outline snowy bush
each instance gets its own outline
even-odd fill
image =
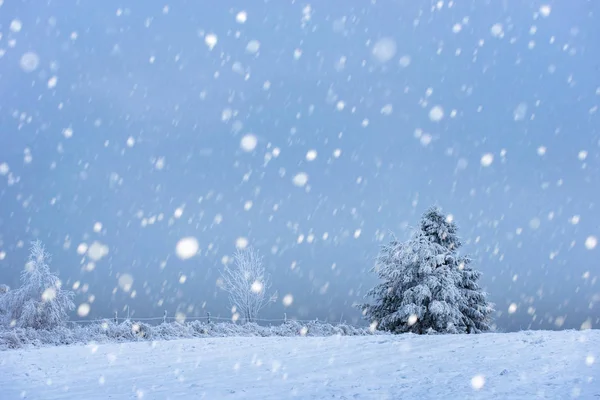
[[[281,325],[265,327],[254,323],[238,324],[229,322],[223,323],[209,323],[194,321],[182,323],[178,322],[163,323],[156,326],[148,325],[141,322],[127,321],[117,324],[110,320],[99,323],[91,323],[87,325],[60,326],[50,330],[17,327],[0,331],[0,349],[15,349],[30,346],[37,346],[50,345],[54,346],[81,343],[100,343],[146,341],[167,340],[209,337],[286,337],[309,336],[317,337],[338,335],[343,336],[356,336],[378,334],[384,333],[364,328],[342,325],[335,326],[327,323],[313,322],[304,323],[296,321],[289,321]]]
[[[232,267],[226,266],[221,274],[224,289],[229,293],[230,306],[234,307],[245,322],[253,322],[257,318],[259,311],[271,302],[275,302],[277,294],[274,294],[269,297],[265,293],[270,287],[270,277],[266,275],[262,260],[257,251],[250,248],[238,250],[235,255],[234,264]]]
[[[481,274],[470,267],[471,259],[458,254],[461,243],[457,235],[457,226],[436,208],[431,208],[423,215],[420,225],[407,242],[400,242],[395,239],[382,247],[372,270],[383,281],[368,292],[366,296],[374,299],[374,303],[360,305],[366,318],[376,325],[378,329],[395,333],[411,332],[420,334],[427,333],[479,333],[490,329],[490,316],[494,308],[486,300],[487,294],[481,290],[477,282]]]
[[[21,348],[25,344],[31,344],[31,341],[29,339],[23,340],[18,336],[17,330],[10,330],[8,331],[0,331],[0,348],[7,349],[14,349]]]
[[[48,264],[50,257],[40,242],[36,241],[32,245],[28,261],[25,269],[21,275],[22,286],[15,290],[7,292],[0,296],[0,325],[21,327],[19,328],[49,329],[63,325],[68,320],[68,312],[74,309],[73,292],[61,290],[61,283],[57,276],[51,273]]]

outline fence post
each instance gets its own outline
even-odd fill
[[[127,321],[131,320],[130,319],[130,312],[129,305],[127,305]]]
[[[210,312],[205,313],[207,314],[207,321],[210,325],[211,320],[210,322]]]
[[[287,315],[288,314],[284,313],[284,323],[287,323]]]
[[[116,324],[118,324],[118,315],[117,311],[115,311],[114,322]]]
[[[167,317],[167,310],[164,310],[163,323],[166,323]]]

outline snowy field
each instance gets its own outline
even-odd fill
[[[32,399],[279,399],[289,398],[310,399],[550,399],[600,399],[600,330],[551,332],[544,331],[501,334],[426,336],[404,335],[399,336],[263,338],[211,338],[167,341],[37,348],[0,352],[0,399],[7,400],[23,398]]]

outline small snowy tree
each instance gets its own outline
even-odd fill
[[[61,283],[57,276],[51,273],[49,266],[50,257],[39,240],[32,244],[28,261],[25,269],[21,275],[22,286],[16,290],[10,291],[0,297],[0,309],[5,310],[4,323],[20,327],[30,327],[36,329],[51,329],[62,325],[68,320],[68,312],[74,309],[73,292],[61,289]]]
[[[359,306],[367,319],[376,324],[379,329],[397,333],[407,332],[420,333],[436,332],[441,333],[476,333],[489,330],[492,308],[477,283],[481,274],[470,267],[470,258],[459,256],[457,251],[461,244],[456,225],[445,216],[436,208],[431,208],[424,213],[419,228],[414,231],[409,241],[402,243],[395,239],[382,247],[372,271],[377,273],[382,282],[369,291],[366,296],[374,300],[372,304],[363,304]]]
[[[221,274],[223,282],[223,287],[229,294],[229,298],[231,306],[236,308],[236,310],[245,322],[254,322],[256,319],[260,310],[270,303],[275,301],[277,297],[276,293],[268,297],[266,293],[270,288],[271,285],[269,276],[266,275],[262,260],[257,251],[250,248],[237,250],[234,259],[234,266],[226,266]]]

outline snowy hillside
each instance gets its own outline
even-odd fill
[[[389,336],[307,338],[220,338],[43,348],[0,352],[0,386],[2,399],[157,399],[281,399],[285,398],[320,399],[564,399],[572,398],[589,399],[600,398],[600,365],[598,361],[600,345],[600,330],[551,332],[542,331],[501,334],[426,336],[405,335]]]

